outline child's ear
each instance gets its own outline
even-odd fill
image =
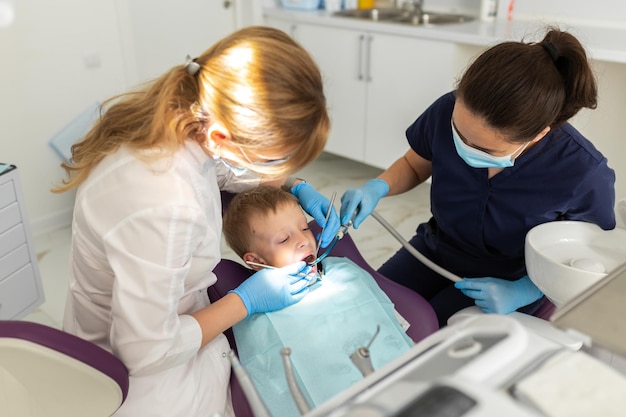
[[[265,260],[256,253],[254,252],[247,252],[243,254],[242,258],[244,262],[252,262],[260,264],[266,264]],[[257,271],[263,268],[253,265],[248,264],[248,266],[252,269]]]

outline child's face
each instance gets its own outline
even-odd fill
[[[278,267],[282,267],[303,260],[308,257],[313,261],[316,243],[314,235],[310,229],[305,216],[300,206],[294,203],[287,203],[278,207],[275,213],[271,212],[266,215],[255,215],[249,220],[252,237],[250,241],[250,251],[243,255],[244,261],[250,261]]]

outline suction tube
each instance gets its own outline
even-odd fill
[[[463,280],[462,278],[441,267],[433,262],[422,254],[400,235],[398,231],[393,228],[380,214],[374,211],[371,214],[394,238],[400,242],[405,249],[420,261],[434,271],[450,280],[454,282],[458,282]]]

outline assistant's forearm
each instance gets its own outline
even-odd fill
[[[403,193],[410,190],[425,181],[430,175],[430,166],[419,158],[416,158],[416,154],[411,150],[397,160],[386,170],[377,177],[385,181],[389,186],[389,193],[386,195],[395,195]]]

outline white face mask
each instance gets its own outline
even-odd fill
[[[500,168],[513,167],[515,159],[513,155],[521,153],[530,142],[525,143],[519,147],[513,152],[504,156],[495,156],[467,145],[461,138],[453,123],[451,121],[452,134],[457,154],[470,166],[474,168]]]
[[[235,166],[220,156],[216,156],[219,151],[219,145],[216,151],[214,155],[213,154],[213,159],[220,162],[228,168],[234,175],[238,177],[244,175],[250,171],[248,168],[244,167]],[[251,161],[243,149],[238,145],[236,145],[240,150],[243,156],[247,159],[249,164],[256,167],[269,167],[279,165],[285,163],[290,157],[257,162]]]
[[[240,177],[248,172],[247,168],[235,166],[220,157],[214,155],[213,159],[219,162],[220,162],[230,170],[236,177]]]

